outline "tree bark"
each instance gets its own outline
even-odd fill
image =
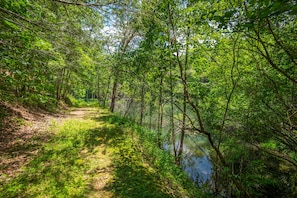
[[[145,86],[144,81],[141,89],[141,100],[140,111],[140,115],[139,124],[142,125],[143,123],[144,112],[145,106]]]
[[[132,104],[134,102],[133,98],[130,98],[128,102],[126,111],[125,112],[124,117],[127,117]]]
[[[174,156],[176,164],[177,164],[177,156],[176,139],[175,131],[174,116],[174,92],[173,81],[173,77],[172,70],[173,70],[172,66],[172,62],[170,57],[169,56],[170,60],[170,91],[171,91],[170,98],[170,109],[171,107],[170,123],[171,139],[174,155]]]
[[[117,77],[116,77],[114,82],[113,84],[112,95],[110,107],[110,111],[113,112],[114,112],[116,99],[117,89],[118,84],[117,79]]]
[[[119,59],[118,64],[120,63],[123,55],[125,53],[130,42],[133,38],[135,36],[136,30],[134,29],[132,29],[131,32],[128,33],[127,37],[124,37],[123,41],[122,39],[122,44],[119,50]],[[117,69],[118,65],[116,65],[115,74],[115,79],[113,84],[112,95],[110,107],[110,111],[113,112],[114,112],[116,100],[117,90],[119,77],[120,77],[119,71]],[[124,36],[126,36],[125,34]]]
[[[189,36],[190,32],[189,28],[187,28],[186,37],[186,50],[184,67],[183,72],[180,73],[182,79],[184,79],[183,88],[183,110],[182,125],[180,141],[178,153],[177,160],[177,164],[180,165],[183,152],[184,141],[186,129],[186,124],[187,106],[187,99],[186,95],[187,89],[187,79],[188,61],[188,54]]]
[[[159,91],[159,103],[158,116],[158,120],[157,141],[159,148],[162,148],[161,136],[162,132],[163,124],[163,77],[164,79],[163,74],[162,68],[160,68],[161,72],[160,70],[160,74]]]

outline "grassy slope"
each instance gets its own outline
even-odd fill
[[[132,123],[106,111],[100,109],[100,113],[96,113],[85,118],[75,118],[70,119],[63,124],[53,123],[50,129],[56,131],[56,135],[40,149],[37,156],[28,164],[23,168],[21,173],[13,179],[2,183],[0,187],[0,197],[202,197],[198,189],[186,177],[180,170],[172,164],[172,159],[163,151],[157,148],[153,142],[155,138],[154,134],[146,131],[140,128]]]

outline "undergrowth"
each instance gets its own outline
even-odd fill
[[[77,99],[71,96],[68,96],[67,100],[66,101],[67,104],[74,107],[97,107],[99,106],[98,101],[97,99],[92,99],[85,101],[87,100],[81,99]]]

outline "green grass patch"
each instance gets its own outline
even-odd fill
[[[131,198],[146,197],[162,198],[163,197],[204,197],[204,195],[200,189],[191,181],[179,167],[174,164],[173,157],[167,152],[160,149],[157,145],[157,139],[156,132],[147,130],[139,126],[132,121],[115,115],[108,115],[99,118],[99,120],[113,125],[117,134],[111,143],[114,148],[114,181],[111,186],[116,196],[114,197],[127,197]]]
[[[56,135],[53,136],[49,142],[45,143],[35,158],[27,165],[23,168],[21,173],[13,179],[1,184],[0,191],[0,197],[88,197],[92,195],[101,197],[103,192],[110,192],[108,197],[149,197],[159,198],[174,197],[203,197],[201,192],[173,162],[172,156],[157,147],[155,133],[147,131],[130,121],[109,113],[105,110],[100,110],[100,115],[94,116],[87,119],[73,119],[66,122],[62,125],[55,124],[50,130],[56,131]],[[93,181],[101,181],[103,175],[111,177],[102,188],[95,185]]]
[[[74,107],[99,107],[98,100],[96,99],[90,99],[86,101],[85,99],[77,99],[71,96],[70,95],[66,101],[67,104]]]
[[[91,168],[92,163],[81,154],[81,151],[88,147],[88,138],[90,134],[89,130],[99,126],[97,122],[90,120],[70,120],[63,125],[56,128],[57,132],[56,136],[52,138],[50,142],[44,145],[38,156],[29,163],[23,170],[21,174],[11,181],[5,184],[0,187],[0,197],[86,197],[88,184],[91,182],[92,176],[85,173]]]

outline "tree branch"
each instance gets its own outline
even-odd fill
[[[255,30],[255,32],[257,36],[259,42],[262,46],[265,52],[265,54],[257,45],[258,50],[260,51],[262,55],[268,62],[272,67],[273,68],[285,77],[294,83],[297,84],[297,80],[293,78],[293,77],[288,74],[283,70],[276,65],[272,59],[265,44],[262,39],[260,35],[260,32]]]
[[[0,12],[7,14],[20,19],[30,24],[37,26],[39,26],[38,24],[34,23],[26,18],[9,10],[7,10],[3,8],[0,7]]]
[[[89,3],[81,2],[74,2],[63,0],[51,0],[59,3],[61,3],[69,5],[85,6],[88,7],[102,7],[107,6],[113,4],[117,3],[115,2],[117,1],[112,2],[108,2],[104,4]]]
[[[281,48],[282,49],[284,50],[292,62],[297,66],[297,61],[296,63],[295,59],[291,53],[282,43],[277,37],[271,26],[270,20],[269,19],[265,20],[267,21],[268,29],[271,34],[272,34],[275,41]]]
[[[252,144],[252,146],[253,146],[259,150],[264,152],[273,156],[284,160],[288,162],[296,167],[297,167],[297,162],[289,156],[285,154],[275,150],[267,149],[262,147],[258,144]]]

